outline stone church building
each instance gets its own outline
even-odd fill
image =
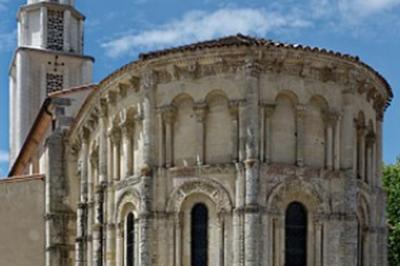
[[[356,57],[316,48],[281,43],[240,35],[232,36],[139,55],[138,59],[120,68],[96,84],[91,84],[94,59],[83,54],[84,16],[74,8],[74,0],[30,0],[18,11],[18,44],[10,69],[10,172],[8,178],[0,181],[0,265],[11,266],[272,266],[387,266],[385,210],[385,195],[382,189],[382,127],[384,112],[392,97],[391,88],[382,76]]]

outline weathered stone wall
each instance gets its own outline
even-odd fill
[[[27,177],[22,180],[4,180],[0,181],[0,234],[2,241],[0,248],[0,265],[18,265],[22,266],[41,265],[45,265],[45,228],[44,224],[45,212],[45,187],[43,177]]]
[[[101,84],[102,89],[84,108],[70,135],[68,150],[76,165],[80,165],[80,200],[77,221],[77,265],[100,265],[123,265],[126,240],[125,226],[128,212],[135,215],[135,265],[190,265],[190,211],[196,203],[204,203],[209,211],[209,238],[208,243],[209,265],[254,265],[283,266],[285,261],[285,212],[291,202],[300,202],[307,210],[307,265],[356,265],[362,258],[364,265],[386,265],[384,241],[386,234],[383,213],[375,214],[384,208],[384,195],[380,184],[381,140],[381,124],[387,92],[382,83],[374,78],[374,74],[341,58],[304,51],[291,54],[282,49],[234,47],[211,50],[204,54],[180,53],[144,63],[128,66]],[[360,248],[366,255],[359,259]]]

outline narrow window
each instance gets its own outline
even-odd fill
[[[357,219],[357,266],[364,266],[364,241],[363,226],[358,217]]]
[[[301,204],[297,202],[292,202],[288,207],[286,211],[285,226],[285,266],[306,266],[307,248],[307,213],[305,207]]]
[[[191,266],[207,266],[208,260],[208,211],[207,207],[203,204],[196,204],[193,208],[191,212]]]
[[[126,266],[134,266],[134,250],[135,242],[134,235],[135,228],[134,215],[130,212],[127,217],[126,226]]]

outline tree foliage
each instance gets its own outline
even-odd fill
[[[400,265],[400,156],[395,163],[391,165],[387,165],[384,167],[383,178],[383,182],[384,188],[387,194],[387,221],[389,229],[389,235],[388,242],[389,248],[388,253],[389,261],[389,265],[394,266]]]

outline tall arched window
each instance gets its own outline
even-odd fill
[[[286,211],[285,226],[285,266],[306,266],[307,258],[307,212],[305,208],[302,204],[297,202],[292,202],[288,207]]]
[[[364,235],[363,228],[364,227],[362,221],[359,220],[361,219],[357,217],[357,266],[364,266],[364,251],[365,239]]]
[[[191,266],[207,266],[208,258],[208,210],[205,205],[200,203],[195,205],[192,209],[191,214]]]
[[[134,262],[135,232],[135,226],[134,215],[130,212],[127,217],[126,223],[125,234],[125,238],[126,244],[125,242],[126,248],[126,266],[134,266]]]

